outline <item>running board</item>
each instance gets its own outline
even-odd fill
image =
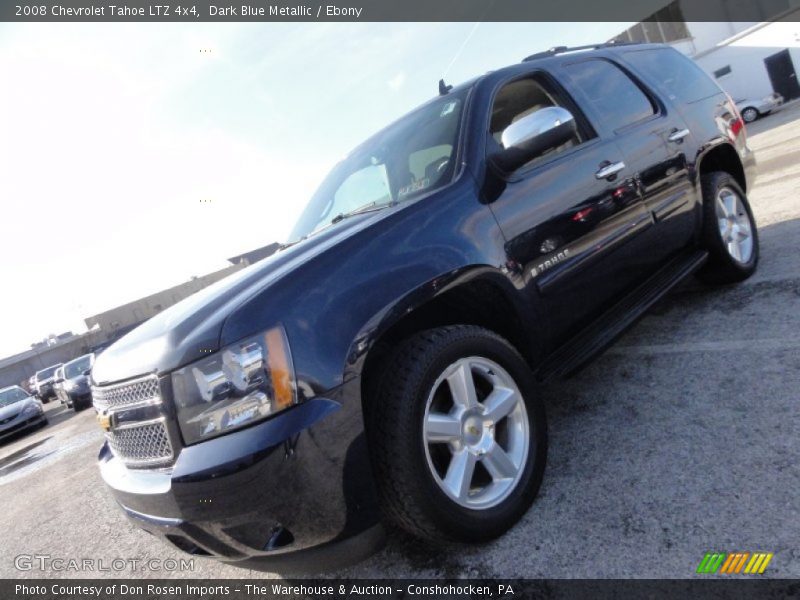
[[[708,258],[708,252],[695,250],[677,257],[645,281],[580,333],[551,354],[536,371],[537,378],[542,381],[566,377],[574,373],[611,344],[627,329],[646,313],[646,311],[678,284],[702,266]]]

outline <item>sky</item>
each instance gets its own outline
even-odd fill
[[[550,47],[600,42],[613,37],[632,23],[326,23],[78,24],[0,24],[0,187],[2,218],[0,277],[4,290],[0,314],[0,357],[15,354],[52,333],[85,331],[84,318],[228,265],[226,258],[286,238],[302,207],[330,168],[363,139],[436,94],[440,77],[456,84]]]

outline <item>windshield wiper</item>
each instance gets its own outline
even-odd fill
[[[315,230],[293,241],[287,242],[278,247],[278,251],[282,251],[311,237],[327,229],[345,219],[356,215],[379,210],[395,205],[397,201],[391,201],[383,203],[372,202],[350,211],[338,214],[326,225]]]
[[[385,202],[380,204],[375,201],[372,202],[347,212],[337,214],[331,221],[331,224],[335,224],[345,219],[356,215],[379,210],[393,205],[394,201]]]

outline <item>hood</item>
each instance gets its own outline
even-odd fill
[[[65,379],[64,384],[69,383],[74,386],[78,386],[85,385],[89,381],[89,377],[82,374],[77,375],[71,378]]]
[[[36,403],[34,399],[29,397],[29,398],[11,404],[6,406],[0,407],[0,421],[17,415],[26,407]]]
[[[151,373],[164,374],[218,350],[221,331],[226,318],[237,308],[255,294],[276,283],[325,251],[396,210],[396,207],[351,217],[330,228],[274,254],[219,281],[166,309],[121,338],[96,358],[91,376],[94,383],[102,385]]]

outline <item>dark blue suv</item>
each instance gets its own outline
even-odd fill
[[[283,571],[326,569],[361,558],[381,543],[387,524],[429,540],[485,541],[505,533],[529,508],[543,479],[547,445],[545,414],[535,381],[568,375],[601,350],[679,282],[694,273],[709,282],[732,283],[752,275],[758,260],[758,235],[746,195],[752,184],[754,159],[746,144],[744,124],[730,98],[692,62],[669,47],[657,45],[602,45],[589,48],[557,48],[453,88],[440,82],[440,95],[367,140],[332,170],[303,212],[290,241],[278,253],[198,293],[146,322],[99,356],[92,374],[94,403],[107,440],[99,456],[100,472],[126,514],[143,528],[182,550],[249,567]]]

